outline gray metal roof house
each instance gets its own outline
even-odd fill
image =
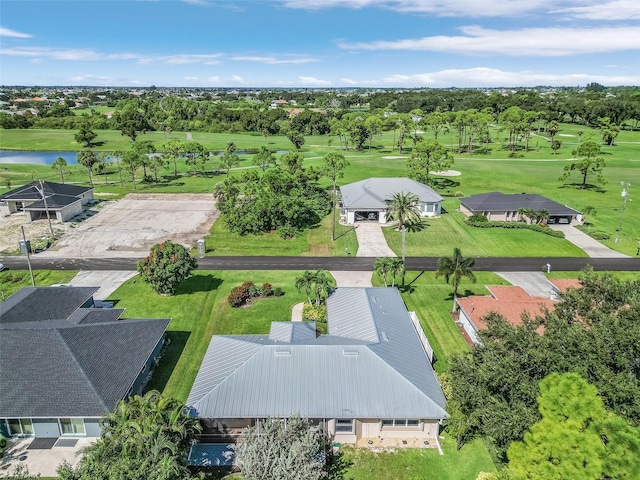
[[[364,439],[405,438],[422,443],[437,436],[440,421],[448,416],[445,410],[445,398],[432,367],[428,353],[430,349],[417,320],[409,314],[397,288],[350,288],[340,287],[327,299],[328,335],[317,335],[315,323],[273,322],[269,335],[219,335],[213,336],[186,404],[215,431],[221,433],[252,424],[258,419],[273,417],[286,418],[296,414],[313,419],[325,434],[342,443],[356,443]]]
[[[100,436],[99,418],[114,408],[118,401],[141,390],[163,345],[165,332],[170,319],[141,319],[119,320],[124,309],[94,307],[93,295],[98,287],[29,287],[21,289],[0,304],[0,383],[2,390],[0,397],[0,433],[7,435],[26,435],[38,437],[81,436]]]
[[[391,178],[372,178],[349,184],[340,187],[341,197],[341,223],[352,224],[356,221],[367,220],[377,220],[381,223],[386,223],[386,216],[385,212],[388,206],[386,201],[391,199],[395,193],[413,193],[419,198],[418,207],[422,216],[432,216],[439,215],[441,211],[442,197],[428,186],[406,177],[395,177]]]
[[[61,222],[67,221],[82,212],[83,206],[93,199],[93,188],[53,182],[42,181],[44,200],[40,190],[40,182],[36,181],[0,195],[0,215],[6,215],[23,211],[31,221],[47,217],[47,209],[51,218],[56,219]]]
[[[550,224],[557,223],[579,223],[582,214],[578,211],[537,194],[522,193],[518,194],[505,194],[498,191],[468,196],[460,199],[460,210],[468,216],[479,214],[486,216],[489,220],[500,221],[521,221],[526,220],[518,213],[519,209],[530,209],[534,211],[548,210],[549,216],[546,222]]]

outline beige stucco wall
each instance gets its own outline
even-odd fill
[[[437,420],[421,420],[417,427],[392,427],[382,426],[382,422],[377,419],[363,419],[356,422],[359,424],[358,433],[358,438],[374,438],[378,437],[389,438],[435,438],[439,431],[439,424]]]
[[[73,203],[64,207],[60,210],[60,214],[58,220],[63,222],[68,221],[72,218],[82,213],[83,209],[82,205],[83,205],[82,201],[77,201]]]

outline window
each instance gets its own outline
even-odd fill
[[[336,419],[335,430],[336,433],[354,433],[354,419]]]
[[[390,428],[401,427],[418,427],[420,422],[415,419],[386,419],[382,421],[382,427]]]
[[[61,431],[63,435],[84,435],[85,433],[84,423],[83,419],[79,418],[61,418],[59,419]]]
[[[31,419],[8,419],[9,431],[11,435],[33,435],[33,427]]]

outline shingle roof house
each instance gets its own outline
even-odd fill
[[[46,217],[48,208],[51,217],[61,222],[67,221],[82,212],[83,206],[93,199],[93,188],[50,182],[42,182],[46,203],[39,191],[40,183],[36,181],[19,187],[4,194],[0,195],[0,215],[7,215],[21,211],[25,212],[30,221]]]
[[[316,336],[315,323],[272,322],[270,335],[221,335],[213,336],[187,401],[197,416],[206,420],[220,431],[252,424],[257,419],[272,417],[286,418],[298,414],[313,419],[321,430],[336,441],[355,444],[359,439],[393,437],[433,440],[438,434],[439,422],[448,416],[445,410],[445,399],[427,353],[431,348],[421,342],[419,322],[413,320],[396,288],[349,288],[339,287],[327,300],[328,334]]]
[[[537,194],[506,194],[499,192],[491,192],[471,196],[460,199],[460,210],[468,216],[479,214],[486,216],[489,220],[502,221],[516,221],[525,220],[518,213],[518,209],[531,209],[535,211],[547,210],[550,214],[547,223],[551,224],[556,223],[578,223],[582,214],[578,211]]]
[[[422,216],[431,216],[440,215],[441,209],[442,197],[428,186],[411,179],[403,177],[395,177],[393,178],[371,178],[339,187],[341,194],[342,217],[341,222],[351,224],[359,220],[377,220],[381,223],[386,223],[386,216],[385,212],[388,206],[385,200],[389,200],[397,193],[412,193],[418,196],[419,200],[418,207]]]
[[[93,296],[98,287],[28,287],[22,289],[0,304],[0,383],[2,390],[0,397],[0,433],[41,437],[57,437],[61,435],[100,436],[99,418],[113,409],[118,401],[141,390],[164,342],[164,334],[170,319],[142,319],[118,320],[124,309],[106,309],[94,308]]]

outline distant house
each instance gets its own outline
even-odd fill
[[[240,432],[241,428],[270,417],[286,418],[296,415],[308,417],[316,429],[332,441],[366,446],[392,440],[403,441],[405,446],[435,445],[441,421],[449,415],[445,410],[445,398],[431,364],[432,351],[415,315],[408,312],[397,288],[348,288],[340,287],[327,299],[328,335],[317,335],[315,322],[273,322],[269,335],[217,335],[213,336],[186,403],[203,422],[206,434],[227,439]]]
[[[386,223],[386,210],[388,206],[385,200],[389,200],[397,193],[412,193],[418,196],[419,200],[418,207],[422,216],[435,216],[441,214],[442,197],[428,186],[408,178],[371,178],[346,185],[340,187],[341,197],[341,223],[351,224],[363,220],[376,220],[380,223]]]
[[[124,309],[106,308],[95,308],[93,296],[98,287],[29,287],[21,289],[0,304],[0,383],[2,390],[0,397],[0,434],[42,437],[79,436],[98,437],[101,430],[99,418],[113,409],[119,400],[141,391],[164,343],[165,330],[170,319],[142,319],[118,320]]]
[[[47,217],[47,209],[50,216],[61,222],[69,220],[83,211],[83,206],[93,199],[93,188],[52,182],[43,182],[45,200],[40,191],[40,182],[36,182],[19,187],[4,194],[0,195],[0,215],[7,215],[18,212],[25,212],[26,217],[31,221]]]
[[[290,110],[289,109],[288,114],[289,118],[292,118],[300,114],[303,110],[295,108]]]
[[[460,199],[460,211],[469,216],[476,214],[483,215],[493,221],[526,221],[519,213],[519,209],[531,209],[535,211],[547,210],[549,214],[547,224],[576,224],[581,222],[582,218],[580,212],[537,194],[506,194],[498,192],[492,192],[474,195]]]
[[[553,310],[557,302],[548,298],[530,296],[525,290],[518,286],[487,286],[490,295],[480,295],[457,298],[456,301],[459,315],[458,322],[468,335],[473,343],[479,343],[477,332],[488,327],[483,319],[492,312],[498,313],[514,326],[520,324],[523,315],[527,315],[532,318],[543,313],[543,309]]]

